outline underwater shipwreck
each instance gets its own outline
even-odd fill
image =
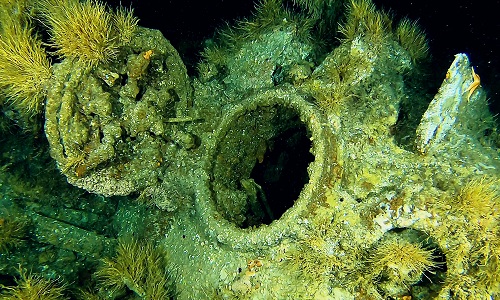
[[[112,8],[97,0],[25,0],[0,3],[0,299],[465,299],[496,299],[500,294],[500,137],[498,124],[488,107],[488,97],[467,55],[457,53],[448,70],[434,70],[442,75],[439,90],[429,88],[429,51],[424,31],[413,21],[401,16],[397,19],[368,0],[296,0],[286,5],[280,0],[260,0],[252,17],[227,25],[206,41],[195,76],[189,76],[180,54],[160,31],[139,26],[131,8]]]

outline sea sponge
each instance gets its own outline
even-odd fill
[[[176,139],[173,135],[181,136],[173,123],[185,122],[185,119],[174,119],[191,108],[191,88],[187,71],[178,53],[159,31],[139,27],[130,44],[119,48],[121,59],[105,64],[90,68],[87,62],[74,59],[65,59],[53,67],[53,77],[47,93],[45,108],[45,133],[51,149],[50,153],[70,183],[90,191],[104,195],[126,195],[156,184],[170,164],[164,163],[173,152],[166,151],[168,145],[173,144]]]

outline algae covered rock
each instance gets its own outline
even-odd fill
[[[92,67],[74,60],[66,59],[54,66],[54,78],[47,94],[45,132],[50,144],[51,154],[70,183],[96,193],[107,195],[126,195],[154,184],[165,171],[170,155],[176,151],[173,140],[180,134],[175,133],[171,121],[184,115],[190,102],[191,89],[185,67],[176,51],[158,30],[139,29],[136,35],[127,46],[122,47],[113,62]]]

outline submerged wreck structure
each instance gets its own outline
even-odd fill
[[[160,31],[139,27],[131,9],[111,9],[98,1],[56,0],[27,0],[2,3],[0,31],[1,144],[0,205],[0,299],[20,299],[36,293],[43,299],[489,299],[500,295],[500,136],[479,79],[465,54],[457,54],[435,96],[430,95],[425,71],[429,52],[424,34],[416,23],[404,18],[398,23],[368,0],[332,1],[295,1],[296,10],[286,9],[281,0],[261,0],[253,17],[227,27],[207,43],[195,76],[190,77],[180,56]]]

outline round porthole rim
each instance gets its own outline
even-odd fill
[[[297,235],[297,227],[302,219],[307,213],[309,205],[318,200],[318,196],[324,194],[325,183],[329,182],[332,172],[334,153],[332,132],[324,120],[324,116],[317,110],[315,106],[299,95],[295,89],[289,88],[274,89],[262,91],[248,98],[231,108],[224,118],[214,135],[212,142],[207,148],[204,174],[198,174],[205,183],[203,188],[197,191],[195,203],[197,213],[205,226],[208,234],[220,243],[228,245],[235,249],[263,248],[278,244],[284,237],[292,237]],[[210,181],[219,142],[225,135],[234,120],[248,111],[255,110],[261,107],[271,106],[284,105],[294,110],[307,128],[312,143],[311,152],[314,156],[314,161],[308,165],[309,182],[305,184],[294,204],[277,220],[268,225],[264,224],[256,228],[240,228],[227,220],[216,209],[213,197]]]

